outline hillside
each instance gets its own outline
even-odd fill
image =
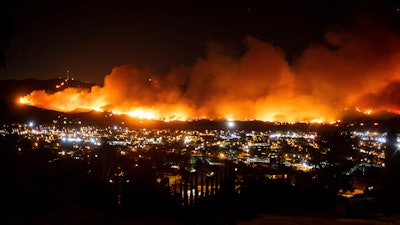
[[[107,112],[102,113],[93,111],[84,113],[63,113],[20,104],[18,103],[19,97],[24,96],[35,90],[45,90],[50,93],[65,89],[69,87],[89,89],[96,84],[84,82],[68,78],[66,79],[60,79],[38,80],[34,79],[16,80],[0,80],[0,104],[3,106],[0,114],[0,122],[5,123],[24,123],[28,121],[33,120],[39,123],[50,123],[59,116],[68,117],[69,121],[82,121],[87,124],[109,125],[124,124],[135,127],[149,127],[187,129],[225,129],[248,130],[266,130],[278,128],[281,130],[289,130],[293,129],[302,130],[314,130],[321,126],[315,124],[299,123],[293,124],[264,122],[255,120],[251,121],[236,121],[235,126],[231,127],[227,126],[227,121],[223,120],[196,120],[181,122],[143,121],[139,119],[134,119],[127,116],[119,115],[110,116]],[[348,111],[343,112],[344,118],[336,126],[353,129],[365,129],[386,130],[392,127],[400,127],[400,116],[386,111],[379,112],[369,115],[355,111]]]

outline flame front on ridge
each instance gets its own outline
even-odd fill
[[[63,112],[95,111],[107,111],[143,119],[184,120],[200,118],[215,119],[221,118],[237,120],[254,120],[288,122],[304,121],[309,122],[330,122],[340,120],[342,116],[341,110],[348,108],[357,108],[367,114],[379,110],[387,110],[393,112],[400,112],[400,92],[400,39],[397,35],[382,29],[358,32],[354,30],[340,33],[328,32],[327,43],[335,35],[340,36],[343,41],[334,43],[334,49],[321,45],[314,45],[305,50],[300,58],[293,64],[287,63],[283,50],[250,36],[246,38],[247,51],[240,56],[226,54],[229,50],[218,44],[211,44],[206,57],[198,58],[193,65],[172,68],[167,74],[157,74],[142,70],[132,65],[117,66],[105,77],[103,86],[93,86],[90,90],[69,87],[51,94],[39,89],[19,99],[20,103]]]

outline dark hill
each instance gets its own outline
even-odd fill
[[[1,106],[0,119],[1,123],[22,123],[28,120],[34,119],[39,122],[46,122],[52,118],[56,118],[56,116],[59,112],[41,109],[34,107],[26,106],[19,104],[19,98],[28,94],[35,90],[45,90],[50,93],[57,90],[56,86],[64,82],[63,86],[57,89],[60,90],[69,87],[89,88],[96,84],[87,83],[69,79],[67,83],[64,79],[50,79],[46,80],[28,79],[23,80],[0,80],[0,102]]]

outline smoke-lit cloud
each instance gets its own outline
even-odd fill
[[[400,76],[399,72],[400,46],[399,37],[386,30],[374,28],[369,30],[353,29],[350,31],[337,31],[332,33],[328,33],[327,40],[331,46],[316,45],[309,48],[305,51],[296,68],[297,83],[298,90],[316,97],[330,105],[338,107],[355,107],[359,105],[363,105],[369,108],[380,108],[379,104],[375,105],[369,105],[359,101],[360,96],[368,95],[381,89]]]
[[[285,52],[278,47],[251,36],[246,37],[244,41],[246,49],[242,55],[231,46],[214,43],[209,43],[207,55],[199,58],[191,65],[173,68],[166,74],[155,74],[151,71],[138,68],[133,65],[123,65],[115,67],[104,79],[104,86],[95,86],[89,92],[70,88],[54,94],[48,94],[43,91],[35,91],[30,95],[25,97],[31,104],[39,107],[65,111],[98,109],[148,118],[168,118],[191,119],[196,118],[255,119],[273,121],[330,121],[341,119],[340,110],[357,107],[370,110],[385,110],[400,112],[400,98],[398,92],[400,84],[399,64],[400,60],[400,37],[384,28],[358,26],[351,29],[335,29],[326,33],[326,43],[310,45],[292,65],[285,60]]]

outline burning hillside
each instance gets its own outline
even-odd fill
[[[289,64],[285,59],[285,53],[279,48],[250,36],[245,38],[246,51],[240,56],[229,54],[230,49],[214,42],[208,46],[208,55],[198,59],[193,65],[172,68],[167,74],[156,74],[151,71],[138,68],[133,65],[123,65],[115,67],[104,79],[104,85],[94,86],[89,89],[69,88],[50,94],[44,90],[37,90],[19,99],[21,103],[47,109],[65,112],[80,111],[107,111],[139,118],[169,120],[183,120],[199,118],[215,119],[220,118],[239,120],[286,121],[330,122],[341,119],[343,110],[356,108],[367,113],[382,110],[400,113],[400,96],[398,91],[400,86],[400,39],[397,35],[382,28],[367,29],[339,30],[326,33],[326,44],[316,44],[309,47],[295,63]]]

